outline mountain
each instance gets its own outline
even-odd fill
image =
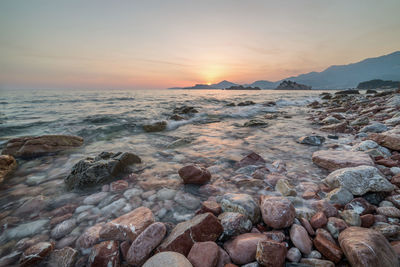
[[[280,82],[273,82],[265,80],[258,80],[260,81],[256,81],[251,84],[249,84],[249,86],[254,87],[259,87],[263,89],[272,89],[276,88],[279,83]]]
[[[384,89],[389,88],[389,89],[393,88],[397,88],[400,87],[400,81],[386,81],[378,79],[374,79],[374,80],[362,82],[358,84],[357,89]]]
[[[187,87],[177,87],[167,88],[170,89],[223,89],[228,88],[232,86],[237,86],[238,84],[230,82],[226,80],[224,80],[218,83],[209,85],[205,84],[197,84],[193,86]]]
[[[354,88],[361,82],[374,79],[391,80],[400,80],[400,51],[398,51],[393,53],[379,57],[366,59],[356,63],[345,65],[332,66],[321,72],[312,72],[284,79],[293,81],[311,86],[315,89],[335,89]]]

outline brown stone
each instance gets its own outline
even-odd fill
[[[151,210],[145,207],[140,207],[105,224],[100,231],[100,238],[107,240],[118,240],[123,241],[128,240],[132,241],[151,224],[156,220]]]
[[[347,123],[345,120],[344,122],[332,124],[324,126],[320,128],[321,131],[337,133],[345,133],[348,127],[347,128]]]
[[[312,208],[313,208],[319,212],[323,212],[326,216],[328,218],[337,216],[338,214],[337,208],[330,203],[326,200],[320,200],[312,203]]]
[[[219,254],[219,248],[217,244],[214,242],[208,241],[206,242],[198,242],[193,245],[188,255],[188,260],[192,263],[193,267],[213,267],[217,265]]]
[[[129,185],[127,181],[123,180],[119,180],[112,182],[110,185],[110,191],[113,192],[119,192],[123,191],[127,189]]]
[[[78,248],[82,248],[84,249],[92,247],[94,245],[99,242],[100,238],[99,234],[103,224],[97,224],[87,229],[86,229],[84,233],[77,239],[76,243],[76,247]]]
[[[390,244],[395,252],[396,252],[399,258],[400,258],[400,241],[394,241],[390,243]]]
[[[400,151],[400,128],[398,127],[397,127],[393,129],[392,130],[381,133],[373,133],[368,136],[368,139],[372,140],[376,142],[380,145],[388,148],[394,150]]]
[[[206,169],[196,165],[189,165],[179,169],[178,173],[179,175],[182,179],[184,184],[199,184],[201,185],[206,183],[210,181],[211,177],[211,176],[210,172]]]
[[[16,169],[17,165],[17,163],[13,156],[9,155],[0,155],[0,185],[4,180],[4,179]]]
[[[358,227],[349,227],[340,234],[339,239],[340,246],[342,249],[347,259],[352,266],[363,266],[386,267],[395,267],[399,266],[399,262],[396,253],[385,237],[377,231],[370,229]]]
[[[350,167],[355,167],[359,166],[364,165],[374,166],[374,163],[368,154],[362,152],[356,151],[348,151],[326,150],[321,150],[313,153],[312,157],[312,161],[317,165],[327,170],[332,171],[343,168]]]
[[[266,176],[265,178],[266,180],[270,185],[275,187],[278,181],[282,179],[286,179],[287,178],[283,175],[279,173],[271,173],[267,175]]]
[[[52,251],[49,257],[49,259],[47,265],[49,267],[73,267],[76,261],[78,253],[76,250],[70,247],[64,247],[64,248],[57,250]]]
[[[312,236],[315,235],[315,232],[310,223],[306,218],[301,218],[299,219],[303,227],[307,230],[308,234]]]
[[[361,227],[368,228],[370,227],[374,224],[375,220],[375,219],[374,215],[370,214],[368,214],[360,216],[361,222]]]
[[[3,155],[8,154],[17,157],[27,158],[36,157],[48,154],[50,154],[77,147],[81,146],[83,143],[83,138],[77,136],[61,135],[44,135],[36,137],[29,136],[25,137],[21,137],[9,140],[6,145],[2,152]]]
[[[72,213],[70,213],[56,217],[53,217],[50,222],[50,225],[53,226],[58,224],[66,220],[70,219],[73,215]]]
[[[378,214],[383,215],[388,217],[399,218],[400,216],[400,210],[398,208],[394,207],[378,207],[376,210]]]
[[[315,267],[335,267],[335,265],[333,262],[326,260],[317,259],[313,258],[302,258],[300,261],[303,265]]]
[[[242,167],[250,165],[264,165],[266,162],[261,156],[253,152],[246,156],[238,162],[236,163],[237,167]]]
[[[70,213],[74,213],[75,210],[78,206],[78,204],[71,203],[63,206],[54,210],[52,210],[50,214],[54,217],[56,217],[64,215]]]
[[[40,242],[30,247],[26,250],[25,250],[20,259],[19,263],[21,267],[30,266],[37,266],[46,256],[50,254],[50,253],[53,249],[53,244],[49,242]]]
[[[172,231],[167,238],[166,237],[160,246],[159,245],[158,251],[174,251],[182,254],[186,256],[195,242],[216,241],[223,231],[223,228],[218,219],[211,213],[206,213],[195,216],[193,219],[178,224]]]
[[[399,166],[399,162],[391,159],[378,159],[380,160],[376,160],[375,163],[381,165],[391,168],[391,167],[395,167]]]
[[[198,214],[210,212],[217,216],[222,212],[222,208],[221,207],[217,202],[213,201],[203,201],[200,210],[199,209]]]
[[[400,174],[396,174],[398,175],[393,176],[390,181],[391,183],[399,187],[400,187]]]
[[[153,250],[160,244],[166,233],[166,226],[160,222],[156,222],[147,227],[133,242],[129,249],[127,253],[126,259],[129,264],[140,266],[147,260]]]
[[[328,221],[328,220],[324,213],[322,212],[318,212],[310,219],[310,223],[314,229],[323,228],[321,227],[325,226]]]
[[[261,196],[261,203],[260,207],[263,220],[267,225],[271,227],[276,229],[280,229],[288,227],[293,224],[295,216],[295,209],[292,203],[287,199],[283,197],[267,196]]]
[[[290,230],[290,238],[293,243],[302,253],[306,254],[310,254],[312,250],[312,241],[311,241],[305,228],[301,226],[302,225],[293,224]]]
[[[263,232],[264,236],[265,234],[269,240],[272,240],[280,243],[284,241],[286,238],[286,237],[283,231],[273,230],[274,231]]]
[[[218,247],[219,251],[219,255],[216,267],[223,267],[227,264],[231,263],[231,259],[229,255],[225,250],[220,247]]]
[[[318,251],[326,258],[331,261],[338,263],[341,259],[343,255],[343,253],[340,248],[334,243],[325,238],[324,236],[320,234],[321,235],[317,235],[313,242]]]
[[[287,252],[286,246],[282,243],[280,243],[273,241],[260,241],[257,246],[256,257],[257,261],[263,266],[268,267],[275,267],[284,266],[286,256]]]
[[[119,267],[120,262],[119,243],[118,241],[103,241],[92,248],[90,256],[89,255],[88,267]]]
[[[122,241],[120,245],[120,249],[122,257],[126,262],[127,260],[127,256],[129,249],[131,246],[131,242],[129,241]]]
[[[268,241],[268,238],[264,234],[252,233],[247,233],[238,236],[224,243],[224,247],[233,262],[233,263],[241,265],[249,263],[255,260],[258,242],[263,241]]]

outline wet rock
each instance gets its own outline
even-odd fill
[[[9,155],[0,155],[0,185],[4,180],[4,179],[9,175],[16,169],[17,165],[17,163],[13,156]]]
[[[216,202],[214,201],[206,201],[202,202],[200,210],[198,212],[199,214],[202,213],[210,212],[217,216],[220,214],[221,214],[222,210],[221,206]]]
[[[129,171],[129,166],[137,163],[141,163],[141,159],[134,154],[126,152],[125,153],[119,152],[117,153],[103,152],[94,158],[87,158],[76,163],[73,167],[71,172],[64,180],[68,188],[73,189],[83,189],[87,187],[98,185],[108,182],[113,179],[122,174]]]
[[[355,120],[350,123],[351,126],[361,126],[366,125],[370,122],[369,121],[368,117],[363,117],[359,118]]]
[[[368,214],[360,216],[361,222],[361,227],[368,228],[372,226],[374,224],[375,220],[374,215],[370,214]]]
[[[286,196],[296,196],[297,194],[296,190],[294,188],[289,182],[289,181],[285,179],[281,179],[276,183],[275,190],[281,193],[281,195]]]
[[[390,196],[386,199],[388,200],[394,204],[394,206],[397,206],[395,207],[400,208],[400,195],[392,195],[394,196]]]
[[[311,204],[313,209],[318,210],[316,211],[323,212],[326,216],[327,217],[333,217],[337,216],[338,212],[336,208],[330,203],[326,200],[324,199],[322,200],[316,201]]]
[[[61,249],[68,246],[72,246],[74,247],[78,238],[78,236],[74,235],[69,235],[71,236],[67,236],[59,240],[56,244],[56,249]]]
[[[289,261],[295,263],[299,262],[302,256],[302,255],[299,249],[295,247],[293,247],[288,250],[286,257]]]
[[[252,227],[252,223],[248,218],[248,217],[243,214],[234,212],[224,212],[218,216],[218,220],[219,219],[224,230],[223,229],[223,234],[226,236],[234,236],[245,233],[250,231]]]
[[[290,230],[290,238],[293,243],[302,253],[306,254],[310,254],[312,249],[312,242],[309,237],[306,229],[300,225],[294,224],[293,224]]]
[[[380,267],[399,266],[397,255],[384,236],[374,230],[358,227],[349,227],[339,235],[339,240],[340,246],[352,266],[375,266]]]
[[[110,222],[106,223],[101,229],[99,234],[101,239],[108,240],[119,240],[121,241],[128,240],[132,241],[136,239],[140,233],[144,231],[147,227],[155,221],[154,215],[151,210],[145,207],[140,207],[136,209],[115,219]]]
[[[45,135],[36,137],[31,136],[21,137],[9,140],[2,151],[2,155],[11,155],[15,157],[27,158],[31,158],[45,155],[52,154],[62,151],[74,148],[79,147],[83,144],[83,138],[77,136],[63,135]]]
[[[123,180],[119,180],[112,182],[110,185],[110,191],[113,192],[121,192],[127,189],[129,185],[127,181]]]
[[[300,263],[304,264],[308,267],[308,266],[319,267],[335,267],[335,265],[333,262],[326,260],[317,259],[311,258],[304,258],[300,260]],[[302,265],[301,267],[303,267]]]
[[[378,214],[380,214],[389,217],[396,218],[400,218],[400,210],[398,208],[394,207],[378,207],[376,210]]]
[[[329,219],[328,217],[328,222],[326,226],[326,227],[331,234],[334,238],[338,238],[339,235],[341,231],[342,231],[348,227],[344,220],[334,217],[330,217]]]
[[[324,124],[328,125],[341,123],[342,122],[338,119],[332,116],[329,116],[327,117],[321,121]]]
[[[208,241],[206,242],[198,242],[193,245],[187,257],[194,267],[213,267],[217,265],[219,254],[219,248],[217,244],[214,242]]]
[[[379,232],[384,236],[387,238],[395,238],[400,235],[400,226],[395,224],[391,224],[383,222],[377,222],[376,217],[375,218],[376,223],[375,224],[371,229],[373,229]]]
[[[110,216],[111,214],[118,215],[119,211],[126,206],[127,203],[125,199],[123,198],[121,198],[104,207],[100,210],[103,215],[106,216]]]
[[[310,136],[305,136],[301,137],[298,139],[297,140],[298,143],[308,145],[314,146],[318,146],[322,145],[325,141],[325,137],[316,135],[312,135]]]
[[[241,265],[249,263],[255,260],[256,258],[257,244],[261,241],[269,241],[265,235],[257,233],[247,233],[235,237],[224,244],[225,249],[230,256],[232,260],[235,264],[241,264]]]
[[[70,233],[76,226],[76,219],[71,219],[64,221],[53,228],[51,232],[51,237],[55,239],[59,239]]]
[[[49,223],[49,220],[45,219],[41,219],[43,220],[37,220],[32,222],[21,224],[14,228],[5,230],[1,236],[0,237],[0,242],[6,240],[15,239],[19,239],[30,236],[35,235],[41,232],[45,226]]]
[[[361,129],[360,132],[371,133],[381,133],[387,131],[388,129],[386,125],[382,123],[374,123],[370,125],[368,125],[366,126]]]
[[[341,187],[334,189],[331,191],[326,195],[326,199],[331,203],[334,204],[345,205],[350,202],[353,198],[353,196],[351,192],[345,188]]]
[[[22,253],[23,252],[17,251],[15,251],[1,258],[0,259],[0,266],[3,267],[13,266],[13,265],[20,257]]]
[[[99,192],[88,196],[83,200],[83,204],[88,205],[96,205],[102,201],[103,199],[107,197],[109,193],[107,192]]]
[[[312,157],[312,161],[317,165],[330,171],[332,171],[343,168],[350,167],[354,167],[362,165],[366,165],[373,166],[374,163],[368,154],[362,152],[354,151],[347,151],[325,150],[321,150],[313,153]]]
[[[166,228],[164,224],[160,222],[156,222],[147,227],[133,242],[129,249],[127,253],[126,259],[128,263],[135,266],[139,266],[143,264],[147,259],[152,251],[160,244],[166,233]]]
[[[168,251],[170,252],[164,252],[158,253],[156,254],[144,263],[143,267],[156,267],[164,266],[185,267],[193,267],[193,266],[186,257],[179,253]]]
[[[167,238],[166,237],[160,246],[159,245],[158,251],[173,251],[181,253],[187,255],[195,242],[215,241],[220,236],[223,231],[223,228],[219,221],[212,213],[206,213],[195,216],[193,219],[178,224],[172,231]]]
[[[167,127],[167,122],[165,121],[161,121],[150,124],[147,124],[143,125],[143,130],[146,132],[157,132],[164,131]]]
[[[286,246],[282,243],[280,243],[273,241],[259,241],[257,247],[256,256],[257,262],[261,264],[263,266],[273,267],[278,266],[284,266],[286,256],[287,252]]]
[[[206,169],[199,166],[193,165],[189,165],[182,168],[178,171],[179,175],[182,179],[184,184],[197,184],[201,185],[206,183],[210,181],[211,177],[211,176],[210,172]]]
[[[176,202],[184,207],[188,209],[193,210],[197,209],[200,205],[201,203],[199,199],[193,195],[189,193],[185,193],[180,191],[180,192],[177,193],[174,198],[175,202]]]
[[[292,203],[287,199],[283,197],[265,196],[261,196],[261,205],[260,205],[263,221],[269,226],[275,229],[280,229],[288,227],[293,224],[296,213],[295,209]]]
[[[347,189],[354,195],[362,195],[370,191],[374,192],[389,191],[394,190],[394,186],[381,174],[377,168],[370,166],[360,166],[352,168],[346,168],[334,171],[324,179],[324,182],[330,186],[331,188],[335,188],[340,186]]]
[[[341,212],[340,213],[340,217],[350,226],[361,226],[361,219],[359,214],[352,210],[345,210]]]
[[[396,126],[400,124],[400,117],[393,117],[393,118],[385,120],[384,123],[389,126]]]
[[[400,151],[400,128],[398,125],[397,127],[389,131],[388,131],[381,133],[374,133],[369,135],[368,138],[376,142],[380,145],[388,148],[394,150]]]
[[[225,250],[220,247],[219,248],[219,255],[216,267],[224,267],[226,265],[231,263],[231,260],[229,255]]]
[[[63,249],[55,250],[51,252],[47,265],[49,267],[73,267],[76,261],[78,253],[76,250],[70,247],[64,247]]]
[[[250,165],[254,165],[258,166],[261,165],[265,165],[266,162],[261,156],[254,152],[253,152],[246,156],[237,163],[237,167],[244,167]]]
[[[123,194],[125,198],[129,200],[135,197],[136,197],[140,196],[143,192],[143,190],[137,188],[134,188],[126,190]]]
[[[371,140],[366,140],[352,147],[352,151],[362,151],[368,154],[373,157],[383,156],[384,157],[390,157],[391,155],[390,151],[386,148],[381,146],[377,143]]]
[[[103,224],[97,224],[87,229],[86,229],[81,236],[77,239],[76,243],[76,247],[79,248],[86,249],[91,247],[97,243],[99,242],[100,238],[99,233],[103,226]]]
[[[33,217],[37,216],[47,205],[47,200],[44,196],[40,195],[38,196],[30,199],[25,202],[17,209],[14,211],[13,215],[22,217],[26,216]]]
[[[220,202],[222,210],[225,212],[237,212],[243,214],[249,218],[253,223],[257,223],[260,219],[260,209],[258,205],[250,195],[244,194],[238,194],[228,193],[223,196]]]
[[[175,108],[173,111],[174,114],[189,114],[198,113],[198,112],[194,107],[190,106],[183,106],[181,107]]]
[[[357,214],[362,215],[369,214],[367,213],[371,213],[376,209],[369,203],[364,198],[360,197],[359,198],[355,198],[347,204],[345,205],[345,209],[348,210],[354,210]]]
[[[321,228],[327,224],[328,220],[324,213],[322,212],[318,212],[313,216],[312,217],[310,221],[311,226],[315,229]]]
[[[92,247],[88,262],[88,267],[119,267],[120,265],[120,260],[119,245],[118,241],[104,241]]]
[[[248,101],[240,102],[236,105],[238,106],[244,106],[255,105],[256,103],[252,101],[246,100]]]
[[[346,132],[348,126],[346,121],[343,122],[334,124],[327,125],[320,128],[321,131],[327,132],[338,133],[342,133]]]
[[[37,266],[46,256],[50,254],[50,253],[53,249],[53,244],[49,242],[40,242],[36,244],[25,250],[20,259],[19,263],[21,267],[26,266]]]

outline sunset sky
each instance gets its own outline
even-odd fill
[[[0,4],[0,88],[119,88],[148,89],[218,82],[224,79],[239,83],[248,83],[261,79],[274,81],[290,76],[313,71],[320,71],[331,65],[347,64],[371,57],[379,56],[400,50],[400,0],[310,0],[274,1],[180,0],[107,1],[95,0],[36,1],[2,0]]]

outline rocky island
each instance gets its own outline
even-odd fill
[[[277,90],[311,90],[311,86],[309,86],[297,83],[289,80],[285,80],[280,83],[276,89]]]

